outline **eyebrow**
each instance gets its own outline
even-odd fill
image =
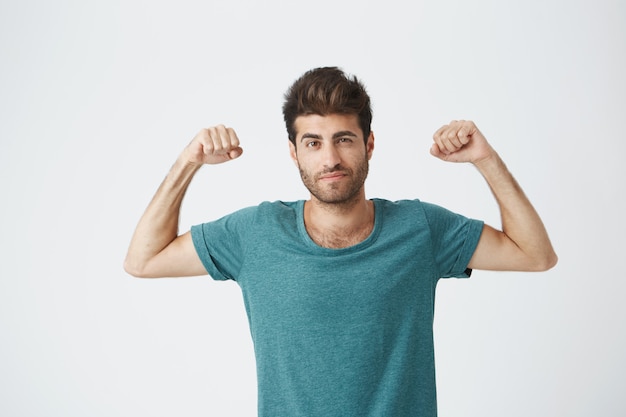
[[[340,131],[333,134],[332,139],[336,139],[340,137],[350,136],[351,137],[357,137],[357,136],[354,132],[347,130],[345,131]],[[304,133],[301,138],[301,142],[306,139],[322,139],[321,135],[312,133]]]

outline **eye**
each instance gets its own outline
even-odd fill
[[[306,143],[306,147],[311,148],[318,147],[319,145],[319,141],[315,140],[312,140]]]
[[[349,137],[342,137],[337,140],[338,143],[351,143],[353,140]]]

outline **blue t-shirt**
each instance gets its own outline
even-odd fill
[[[241,287],[255,350],[257,367],[259,416],[276,417],[305,417],[432,416],[437,415],[433,339],[433,320],[436,282],[443,277],[468,277],[467,267],[482,231],[483,222],[465,218],[440,207],[415,200],[390,201],[375,198],[375,225],[369,237],[357,245],[340,249],[323,248],[313,242],[306,231],[303,218],[304,202],[268,202],[238,211],[216,221],[192,227],[191,232],[195,247],[209,274],[216,280],[234,279]]]

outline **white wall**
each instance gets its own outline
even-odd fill
[[[233,1],[180,2],[126,1],[91,2],[3,1],[0,9],[0,416],[242,416],[255,414],[256,389],[252,349],[240,293],[235,283],[217,283],[206,277],[158,281],[130,279],[121,268],[127,245],[137,220],[176,156],[200,128],[223,122],[236,128],[246,151],[238,162],[205,169],[195,178],[184,205],[181,230],[263,200],[306,198],[306,193],[290,160],[280,107],[285,88],[306,69],[335,64],[363,79],[373,97],[377,146],[368,183],[369,197],[420,198],[499,225],[497,208],[479,174],[471,166],[446,164],[428,155],[432,132],[452,118],[473,119],[501,154],[543,216],[561,260],[556,269],[540,274],[475,272],[473,279],[444,281],[439,287],[435,322],[440,416],[625,416],[623,389],[626,347],[623,258],[625,168],[623,162],[626,107],[626,6],[618,1],[370,1]]]

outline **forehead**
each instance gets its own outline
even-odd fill
[[[323,137],[327,136],[331,136],[335,133],[341,131],[350,131],[362,138],[363,133],[358,122],[358,115],[350,114],[332,114],[326,115],[310,114],[298,116],[295,120],[294,125],[296,133],[296,139],[305,134],[315,134]]]

